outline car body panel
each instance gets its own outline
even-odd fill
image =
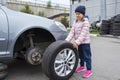
[[[64,40],[66,37],[68,33],[67,32],[60,29],[55,23],[55,21],[45,18],[38,16],[28,14],[14,11],[9,9],[4,6],[0,6],[0,11],[3,13],[0,13],[0,21],[3,21],[3,23],[0,22],[0,25],[1,25],[2,25],[2,27],[0,26],[1,30],[0,28],[0,37],[1,41],[0,40],[0,45],[4,45],[2,46],[0,46],[0,54],[3,55],[3,52],[5,52],[4,55],[5,53],[4,57],[7,57],[12,58],[13,56],[13,51],[15,43],[19,36],[24,32],[30,29],[34,28],[38,28],[43,29],[51,33],[55,39],[56,40]],[[2,59],[2,55],[1,57],[0,55],[0,60]],[[6,33],[1,32],[3,31]],[[4,40],[5,38],[5,42]]]
[[[0,9],[0,55],[5,55],[6,53],[8,41],[8,25],[7,22],[8,24],[7,19],[5,13]]]

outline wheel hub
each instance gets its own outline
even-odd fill
[[[62,76],[62,77],[68,75],[73,69],[75,65],[76,60],[74,51],[68,48],[65,49],[59,52],[57,56],[56,57],[54,64],[54,68],[57,75]]]
[[[41,54],[38,52],[34,52],[32,55],[32,60],[35,62],[39,62],[41,58]]]

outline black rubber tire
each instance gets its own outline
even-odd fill
[[[120,36],[120,33],[114,33],[113,31],[113,35],[116,36]]]
[[[40,48],[38,47],[32,47],[34,48],[29,48],[26,52],[25,54],[25,58],[28,63],[32,65],[39,65],[41,62],[41,60],[37,62],[34,62],[32,59],[32,55],[34,52],[38,52],[41,53],[42,52]]]
[[[43,54],[42,68],[43,71],[50,79],[55,80],[68,80],[73,74],[77,66],[78,62],[78,56],[77,49],[73,48],[73,45],[71,43],[64,41],[57,41],[53,43],[49,46],[48,47],[45,51],[44,56]],[[63,77],[62,75],[62,77],[56,74],[54,68],[54,62],[57,55],[61,50],[66,49],[64,48],[69,48],[73,50],[75,53],[76,60],[75,65],[72,71],[67,75]]]
[[[120,29],[120,23],[114,23],[113,25],[113,29],[117,29],[115,30]]]
[[[115,15],[118,17],[120,17],[120,14],[117,14],[119,15]]]
[[[110,20],[102,20],[102,23],[105,24],[110,24]]]
[[[109,34],[109,31],[107,30],[102,30],[101,32],[100,30],[100,35],[104,35]]]
[[[117,23],[120,23],[120,17],[116,17],[114,21]]]
[[[113,29],[113,35],[116,36],[120,36],[120,29]]]
[[[102,23],[100,29],[101,32],[104,31],[109,31],[110,27],[110,20],[102,20]],[[107,33],[108,33],[109,32],[107,32]]]
[[[7,69],[7,65],[6,65],[2,63],[0,63],[0,72],[6,70]]]
[[[113,24],[116,17],[116,16],[112,17],[111,16],[110,23]]]
[[[109,32],[110,35],[113,35],[113,31],[112,28]]]
[[[7,77],[8,73],[7,71],[3,71],[1,72],[0,73],[0,80],[3,80]]]
[[[103,25],[102,25],[100,29],[101,30],[109,30],[110,28],[110,27]]]
[[[113,32],[116,33],[120,33],[120,29],[113,29]]]

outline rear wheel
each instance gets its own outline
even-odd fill
[[[75,48],[74,49],[72,44],[65,41],[57,41],[53,43],[46,49],[46,50],[43,57],[42,65],[42,69],[47,76],[51,79],[56,80],[67,80],[71,77],[75,70],[77,66],[78,62],[78,56],[77,51]]]

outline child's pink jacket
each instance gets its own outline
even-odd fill
[[[73,37],[75,40],[75,41],[78,45],[83,44],[90,43],[90,35],[89,30],[90,26],[89,22],[87,18],[86,17],[84,22],[78,21],[79,22],[74,22],[71,30],[68,36],[65,40],[67,41],[71,41]]]

